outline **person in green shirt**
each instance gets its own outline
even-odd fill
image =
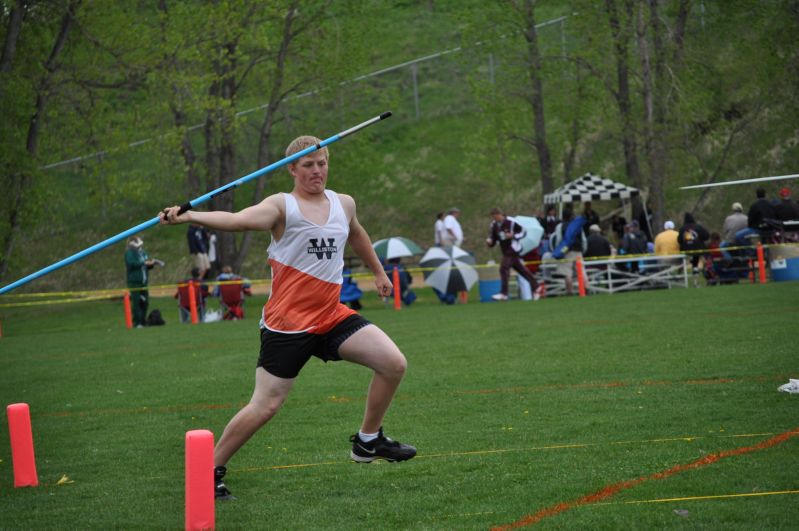
[[[138,328],[146,326],[146,322],[149,299],[149,294],[147,289],[148,281],[148,271],[155,266],[156,260],[150,259],[143,249],[143,240],[137,236],[128,239],[128,248],[125,254],[125,261],[127,272],[127,285],[131,290],[131,299],[133,326]]]

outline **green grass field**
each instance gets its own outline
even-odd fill
[[[418,457],[406,463],[357,465],[349,461],[349,436],[359,428],[369,372],[358,366],[310,361],[283,409],[229,464],[227,483],[239,500],[216,505],[218,529],[481,529],[507,525],[602,529],[639,528],[787,529],[799,526],[799,396],[776,391],[778,386],[799,375],[796,352],[799,282],[747,285],[491,304],[440,305],[423,289],[417,304],[398,313],[371,299],[362,313],[389,333],[408,357],[410,369],[385,422],[388,435],[419,447]],[[0,310],[0,395],[4,403],[30,403],[40,487],[15,489],[6,420],[0,428],[0,529],[101,529],[182,528],[184,439],[187,430],[207,428],[218,434],[251,393],[258,348],[257,311],[261,299],[250,301],[247,320],[194,326],[178,325],[174,299],[152,301],[166,314],[166,327],[125,330],[120,300]],[[65,474],[73,483],[56,485]]]

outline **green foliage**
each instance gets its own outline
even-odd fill
[[[796,396],[776,391],[796,370],[793,341],[798,282],[550,299],[541,301],[441,306],[426,288],[416,304],[397,313],[370,295],[363,314],[391,335],[410,362],[408,371],[385,422],[388,435],[417,446],[420,455],[405,464],[357,465],[350,463],[348,436],[359,428],[370,371],[353,364],[308,362],[281,412],[230,461],[227,483],[239,500],[216,504],[217,528],[351,529],[354,521],[369,529],[482,529],[514,522],[548,507],[571,502],[609,486],[646,477],[723,452],[754,445],[797,427]],[[228,420],[250,397],[257,352],[257,311],[265,297],[248,300],[246,320],[193,326],[178,324],[174,298],[152,300],[166,317],[166,327],[124,330],[121,300],[0,310],[0,398],[3,404],[30,403],[40,487],[14,489],[8,436],[0,437],[0,508],[5,528],[115,528],[180,528],[183,524],[185,431],[210,428],[218,437]],[[673,475],[647,481],[541,521],[547,528],[791,528],[795,521],[796,494],[757,496],[765,493],[796,490],[799,437],[771,447],[722,459]],[[752,494],[749,497],[642,503],[650,500]],[[65,474],[72,483],[56,485]]]
[[[80,30],[70,34],[51,87],[37,158],[26,155],[25,140],[37,88],[65,3],[36,3],[26,18],[12,72],[2,77],[2,143],[0,180],[4,190],[13,190],[20,170],[33,176],[26,195],[22,229],[4,283],[27,274],[153,216],[163,205],[182,203],[192,196],[181,146],[186,136],[196,156],[201,194],[209,189],[220,168],[206,164],[208,142],[202,126],[213,109],[230,119],[224,125],[233,133],[236,178],[257,170],[259,135],[278,70],[276,59],[289,2],[235,1],[214,3],[165,1],[164,5],[117,1],[82,3],[76,15]],[[541,201],[541,184],[532,134],[526,42],[519,32],[518,2],[382,2],[363,0],[333,2],[299,1],[293,41],[283,71],[283,96],[267,148],[269,162],[279,160],[290,139],[309,132],[324,138],[390,108],[395,118],[332,147],[331,189],[351,194],[359,201],[359,218],[374,238],[402,234],[428,246],[435,213],[455,204],[463,209],[468,248],[482,261],[493,256],[481,246],[490,207],[532,215]],[[795,126],[799,113],[794,95],[799,84],[795,8],[788,0],[751,5],[747,2],[693,5],[688,16],[681,60],[674,59],[675,43],[669,43],[668,117],[663,135],[669,145],[664,217],[677,218],[694,207],[704,225],[719,228],[731,202],[749,203],[753,187],[722,187],[702,196],[677,189],[681,184],[793,173],[799,162]],[[535,14],[540,25],[564,15],[565,21],[539,27],[547,127],[556,185],[589,171],[626,181],[619,114],[612,92],[617,82],[613,43],[604,2],[574,0],[568,3],[536,2]],[[79,271],[38,281],[32,290],[120,286],[120,248],[88,260]],[[630,19],[617,1],[628,39],[633,131],[639,142],[639,163],[648,181],[642,140],[641,60],[633,29],[640,13],[647,18],[646,6],[635,1]],[[179,268],[163,272],[165,282],[182,278],[186,249],[181,229],[159,230],[148,237],[147,246]],[[235,99],[212,97],[210,87],[219,79],[220,43],[233,39],[237,44],[229,56],[238,85]],[[263,251],[269,236],[257,235],[242,272],[252,277],[263,277]],[[265,194],[289,190],[292,184],[283,170],[266,177]],[[0,235],[7,233],[12,194],[0,196]],[[666,34],[674,29],[679,2],[661,5]],[[258,200],[252,186],[237,191],[232,207],[243,208]],[[368,77],[368,73],[446,50],[452,53]],[[77,157],[81,161],[43,170],[42,165]],[[596,204],[602,215],[618,205]],[[2,13],[2,32],[7,31],[8,9]],[[184,123],[176,124],[174,110],[182,111]]]

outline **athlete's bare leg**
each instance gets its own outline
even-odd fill
[[[371,368],[374,372],[369,388],[361,432],[366,433],[376,433],[382,425],[384,417],[388,409],[405,372],[407,365],[406,359],[391,339],[381,329],[374,325],[368,325],[359,330],[341,344],[339,348],[339,353],[342,359]]]
[[[224,430],[215,448],[214,462],[215,466],[224,466],[232,456],[237,451],[251,438],[254,433],[271,419],[281,407],[293,385],[295,379],[285,379],[270,374],[261,367],[256,368],[255,389],[249,403],[232,418]]]

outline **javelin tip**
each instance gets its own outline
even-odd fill
[[[380,120],[382,120],[388,118],[392,116],[392,112],[390,111],[386,111],[379,115]]]

